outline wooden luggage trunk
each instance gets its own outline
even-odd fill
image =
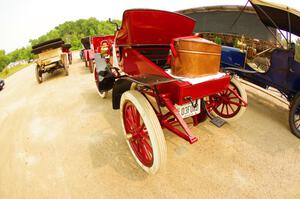
[[[193,78],[208,75],[219,73],[221,54],[221,46],[210,41],[202,38],[196,38],[190,37],[192,38],[178,38],[174,40],[174,46],[176,50],[176,56],[172,55],[171,60],[171,66],[172,74],[177,76],[188,77]]]

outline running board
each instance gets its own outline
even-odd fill
[[[201,106],[202,106],[207,116],[212,120],[209,121],[215,125],[215,126],[219,128],[223,126],[226,122],[226,121],[219,117],[215,117],[210,114],[206,107],[205,102],[203,99],[201,102]]]
[[[223,126],[226,122],[226,121],[219,117],[214,117],[209,121],[212,123],[217,127],[219,128]]]
[[[240,78],[239,81],[244,84],[248,86],[258,90],[272,97],[285,104],[289,106],[291,104],[288,101],[283,98],[272,93],[266,89],[260,87],[248,81],[244,80]]]

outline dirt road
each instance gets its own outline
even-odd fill
[[[122,134],[119,113],[111,109],[111,96],[103,100],[97,95],[92,76],[80,61],[76,59],[74,64],[70,66],[70,75],[66,77],[63,72],[48,76],[42,84],[37,84],[34,74],[34,67],[29,67],[6,79],[6,87],[0,93],[0,198],[26,198],[30,199],[41,198],[157,198],[279,198],[300,198],[300,141],[289,132],[288,125],[288,111],[285,106],[263,94],[258,94],[251,88],[248,93],[249,107],[243,117],[238,121],[227,124],[221,128],[217,128],[207,121],[194,128],[193,132],[199,137],[199,141],[192,145],[165,130],[165,134],[168,151],[167,168],[155,176],[149,176],[138,167],[131,156]]]

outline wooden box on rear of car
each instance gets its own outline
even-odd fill
[[[215,43],[205,39],[201,38],[176,38],[174,44],[176,50],[177,56],[172,55],[171,60],[171,68],[172,74],[178,76],[194,78],[195,77],[199,77],[207,75],[215,74],[219,72],[221,55],[221,46]]]

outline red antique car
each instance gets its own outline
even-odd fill
[[[93,70],[94,53],[94,51],[91,47],[91,37],[86,37],[81,39],[81,42],[84,47],[83,51],[82,49],[82,54],[83,56],[82,57],[86,67],[89,67],[89,70],[92,74]]]
[[[247,97],[245,91],[235,78],[226,73],[220,73],[194,78],[177,77],[173,75],[168,64],[168,60],[172,46],[172,39],[180,37],[191,36],[195,25],[195,20],[179,14],[165,11],[140,9],[124,11],[122,25],[116,32],[114,42],[111,46],[111,54],[99,60],[95,77],[98,81],[98,89],[102,92],[106,92],[112,89],[112,109],[120,109],[123,130],[126,141],[132,154],[136,161],[147,173],[154,174],[166,163],[167,148],[162,128],[165,128],[191,143],[195,143],[198,139],[190,130],[185,120],[187,118],[191,118],[195,126],[210,116],[213,123],[221,127],[224,123],[224,119],[238,118],[245,110],[247,105]]]
[[[68,57],[69,64],[71,65],[72,63],[72,55],[71,46],[72,48],[71,44],[65,44],[63,45],[62,46],[62,51],[65,53],[67,53]]]
[[[105,36],[94,36],[92,39],[92,44],[94,51],[94,56],[95,66],[93,70],[95,81],[98,93],[102,98],[105,98],[107,94],[107,92],[101,90],[99,86],[99,82],[102,80],[100,76],[99,78],[99,72],[102,70],[101,67],[102,66],[101,61],[106,58],[107,60],[109,59],[109,55],[111,55],[111,47],[114,41],[114,36],[112,35],[109,35]]]
[[[90,72],[92,73],[94,70],[95,54],[102,54],[107,52],[102,52],[106,47],[108,51],[109,46],[113,43],[114,36],[91,36],[89,37],[82,38],[81,41],[85,49],[83,49],[82,55],[83,61],[85,61],[86,68],[87,67],[89,67]]]

